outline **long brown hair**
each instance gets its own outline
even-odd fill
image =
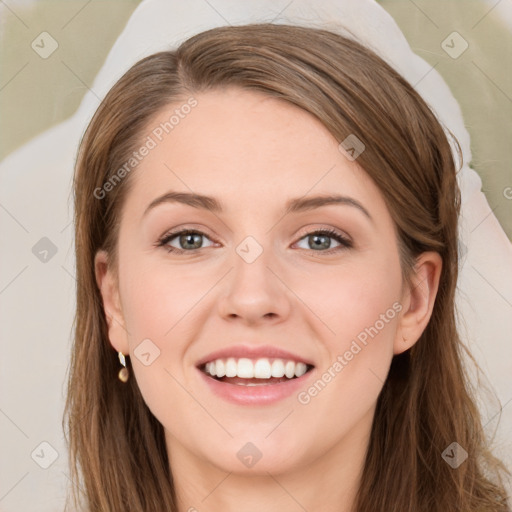
[[[178,511],[162,426],[147,408],[134,378],[123,384],[117,378],[119,362],[108,340],[105,314],[95,278],[94,257],[99,248],[107,251],[112,269],[116,271],[117,243],[120,216],[135,168],[100,199],[97,194],[128,160],[147,135],[148,122],[166,105],[186,100],[195,94],[230,86],[253,90],[289,102],[317,117],[339,142],[354,134],[366,147],[356,160],[380,188],[399,235],[402,271],[406,279],[411,275],[415,258],[424,251],[437,251],[443,259],[439,288],[430,322],[417,343],[405,353],[395,356],[378,401],[355,510],[359,512],[392,511],[396,512],[503,511],[508,510],[500,472],[509,472],[490,452],[468,376],[462,362],[466,350],[456,330],[455,291],[458,273],[457,238],[460,197],[454,160],[447,135],[429,107],[411,85],[374,52],[354,40],[326,30],[286,25],[257,24],[210,29],[189,39],[174,51],[160,52],[137,62],[110,90],[91,121],[81,143],[74,178],[77,296],[74,338],[64,424],[69,447],[75,507],[83,499],[87,511]],[[470,455],[456,470],[443,459],[442,452],[455,441]]]

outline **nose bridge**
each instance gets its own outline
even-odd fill
[[[275,256],[272,252],[271,236],[267,236],[265,246],[252,235],[247,235],[235,248],[232,260],[233,269],[228,279],[225,292],[220,302],[220,313],[226,317],[238,316],[253,322],[268,317],[284,317],[288,315],[290,310],[289,297],[283,284],[276,274]],[[265,236],[263,232],[259,237],[261,239]]]

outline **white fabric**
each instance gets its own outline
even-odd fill
[[[511,398],[512,352],[510,337],[512,330],[512,246],[491,210],[481,188],[481,178],[467,165],[471,160],[469,135],[465,129],[459,106],[437,71],[413,53],[393,19],[374,0],[323,0],[320,6],[309,0],[217,0],[213,3],[202,0],[177,1],[146,0],[136,9],[74,116],[37,137],[4,160],[0,167],[2,182],[0,193],[0,229],[3,249],[0,271],[0,304],[2,309],[0,371],[0,509],[5,512],[62,510],[67,478],[67,455],[62,435],[61,420],[75,300],[71,181],[78,142],[99,101],[122,74],[139,59],[154,52],[173,47],[193,34],[215,26],[269,21],[320,26],[333,29],[333,24],[342,24],[364,42],[373,48],[411,82],[435,110],[440,120],[454,132],[462,146],[465,164],[459,178],[463,198],[461,242],[467,251],[461,271],[457,304],[461,314],[462,335],[486,373],[504,408],[496,440],[496,453],[510,465],[512,461],[512,405],[506,405]],[[48,237],[57,247],[57,254],[45,264],[32,254],[32,246],[43,237]],[[481,393],[480,398],[486,433],[492,433],[496,425],[498,406]],[[58,452],[58,459],[45,471],[34,460],[50,459],[51,451],[43,445],[31,459],[31,452],[45,440]]]

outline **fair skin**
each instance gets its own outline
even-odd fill
[[[164,428],[180,511],[218,512],[251,511],[351,511],[361,473],[375,407],[393,356],[412,347],[430,320],[441,271],[441,259],[436,252],[423,253],[418,259],[411,287],[402,281],[394,224],[379,189],[358,164],[339,151],[338,142],[317,119],[298,108],[262,94],[234,88],[194,95],[199,104],[148,154],[133,173],[134,183],[124,205],[119,238],[118,285],[107,265],[107,255],[99,250],[95,260],[97,281],[103,297],[112,347],[129,355],[135,378],[147,405]],[[200,376],[195,362],[215,350],[239,344],[276,346],[302,356],[315,363],[300,391],[307,391],[348,349],[363,330],[371,326],[396,303],[402,307],[354,357],[307,403],[300,403],[296,393],[269,405],[235,405],[214,394]],[[179,203],[164,202],[143,215],[152,200],[171,190],[208,195],[220,201],[224,211],[214,212]],[[290,199],[335,193],[350,197],[364,206],[371,219],[361,209],[347,204],[332,204],[284,215],[285,203]],[[197,242],[202,248],[193,250],[194,240],[180,244],[179,235],[166,244],[187,252],[176,254],[154,244],[174,227],[204,232]],[[353,247],[343,247],[333,238],[321,239],[332,247],[317,249],[306,235],[322,229],[333,229],[353,241]],[[247,236],[254,237],[264,252],[249,264],[235,250]],[[147,338],[161,353],[150,365],[145,366],[133,352]],[[236,453],[250,441],[263,456],[252,468],[242,464]],[[150,122],[149,129],[168,119],[177,105],[171,105]]]

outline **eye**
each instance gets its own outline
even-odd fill
[[[193,252],[203,248],[202,243],[205,238],[211,241],[204,233],[196,230],[182,230],[165,234],[156,244],[159,247],[163,247],[170,253],[178,253]],[[310,232],[298,241],[306,240],[308,247],[299,247],[302,249],[311,250],[327,254],[348,248],[353,246],[352,241],[347,238],[336,231],[328,229]],[[335,240],[338,246],[332,247],[331,239]],[[171,241],[179,246],[171,245]],[[213,241],[210,246],[214,245]]]
[[[205,234],[199,231],[191,230],[183,230],[178,232],[168,233],[157,242],[157,246],[164,246],[168,252],[176,252],[178,253],[191,252],[202,248],[202,238],[208,238]],[[178,243],[180,247],[177,247],[169,244],[175,239],[177,241],[173,243]]]
[[[325,230],[321,230],[308,233],[306,236],[302,237],[299,241],[305,240],[308,246],[300,248],[307,249],[311,249],[318,252],[319,251],[328,254],[354,246],[350,240],[336,231],[331,229],[327,229]],[[339,245],[331,248],[331,239],[334,239]]]

